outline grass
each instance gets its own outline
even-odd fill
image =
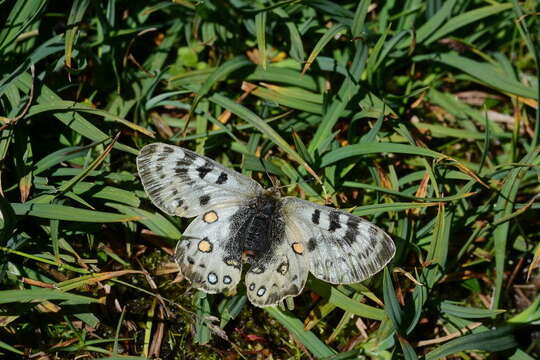
[[[538,4],[534,1],[338,1],[166,1],[0,0],[0,113],[1,119],[0,276],[0,354],[3,358],[70,359],[87,357],[109,359],[243,359],[255,358],[294,359],[314,358],[337,359],[466,359],[505,358],[520,360],[539,358],[538,324],[540,320],[540,219],[539,212],[540,152]],[[386,270],[361,284],[335,287],[310,277],[304,291],[289,308],[257,309],[247,302],[243,286],[234,294],[205,295],[192,290],[172,262],[173,249],[189,220],[164,216],[146,199],[136,172],[135,157],[141,147],[156,140],[188,147],[269,185],[265,170],[279,178],[284,193],[343,208],[365,217],[387,230],[397,245],[397,254]]]

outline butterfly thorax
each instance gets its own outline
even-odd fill
[[[239,229],[238,235],[246,261],[250,263],[254,263],[259,259],[263,258],[272,251],[276,239],[280,239],[283,231],[283,227],[280,201],[275,197],[264,194],[257,197],[250,201],[244,215],[244,225]]]

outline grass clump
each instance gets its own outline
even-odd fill
[[[531,359],[540,357],[536,325],[540,318],[539,273],[539,155],[538,8],[537,2],[431,1],[228,1],[15,1],[1,1],[0,56],[1,183],[0,212],[0,354],[6,358],[74,359],[80,357],[146,359],[325,358],[330,359],[379,358],[491,358]],[[236,294],[203,295],[182,282],[170,256],[189,220],[165,216],[148,202],[136,173],[135,156],[142,146],[156,140],[188,147],[269,185],[265,170],[279,178],[287,194],[348,209],[386,229],[397,245],[397,254],[387,270],[361,284],[335,287],[311,278],[292,311],[275,308],[259,309],[249,305],[241,285]]]

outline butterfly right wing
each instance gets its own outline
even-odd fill
[[[177,244],[174,258],[180,267],[182,274],[191,282],[193,287],[208,293],[216,293],[235,288],[241,277],[241,266],[242,254],[241,243],[238,238],[239,231],[246,220],[245,207],[234,206],[210,210],[194,219],[184,232],[182,238]]]
[[[316,277],[327,282],[335,284],[346,284],[359,282],[364,280],[381,270],[393,257],[395,253],[395,246],[392,240],[383,230],[366,220],[352,214],[336,209],[320,205],[293,197],[285,197],[283,201],[283,212],[287,222],[294,223],[302,234],[306,259],[308,263],[310,272]]]
[[[154,205],[166,213],[183,217],[193,217],[199,215],[216,207],[232,206],[240,204],[246,200],[255,197],[263,191],[262,187],[255,181],[228,168],[206,157],[197,154],[187,149],[162,143],[155,143],[144,146],[137,158],[138,171],[145,190]]]

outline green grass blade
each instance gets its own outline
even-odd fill
[[[266,307],[263,309],[279,322],[299,340],[315,357],[320,358],[327,357],[335,354],[335,351],[330,348],[317,338],[312,332],[304,330],[302,322],[291,314],[280,310],[276,307]]]
[[[83,209],[67,206],[52,204],[15,203],[10,204],[13,208],[16,215],[21,216],[30,216],[47,219],[53,219],[71,221],[97,223],[120,222],[134,221],[141,218],[138,216],[128,216],[121,214],[110,213]]]
[[[339,35],[344,33],[347,31],[347,27],[342,24],[336,24],[325,32],[322,37],[318,40],[310,54],[307,59],[302,71],[302,74],[305,74],[311,66],[311,65],[315,60],[320,52],[324,49],[327,44],[333,40]]]
[[[46,289],[6,290],[0,291],[0,304],[17,303],[24,303],[36,301],[55,300],[64,300],[69,301],[74,304],[83,304],[98,303],[100,300],[92,298],[51,289]]]
[[[79,24],[83,18],[89,4],[89,0],[74,0],[71,9],[68,19],[67,24],[68,29],[66,30],[65,37],[65,65],[69,68],[73,67],[72,66],[71,60],[75,38],[78,32]]]
[[[512,4],[509,3],[505,4],[498,4],[475,9],[458,15],[450,19],[441,27],[427,38],[425,42],[426,46],[450,34],[454,31],[476,22],[486,17],[494,15],[511,8]]]
[[[267,65],[266,34],[266,27],[267,11],[261,11],[256,14],[255,19],[255,23],[257,43],[259,52],[260,65],[262,66],[262,69],[266,70]]]
[[[466,335],[450,341],[446,343],[434,350],[426,354],[425,359],[428,360],[436,360],[466,350],[482,350],[490,352],[495,352],[505,350],[517,346],[516,340],[513,334],[513,327],[505,327],[503,328],[498,328],[494,330],[490,330],[475,334]]]
[[[222,106],[246,121],[250,123],[273,142],[281,149],[287,153],[290,157],[301,165],[314,177],[320,181],[317,175],[304,159],[300,157],[297,152],[293,150],[289,144],[271,127],[257,115],[244,106],[234,102],[227,98],[219,94],[215,94],[209,99],[212,101]]]

